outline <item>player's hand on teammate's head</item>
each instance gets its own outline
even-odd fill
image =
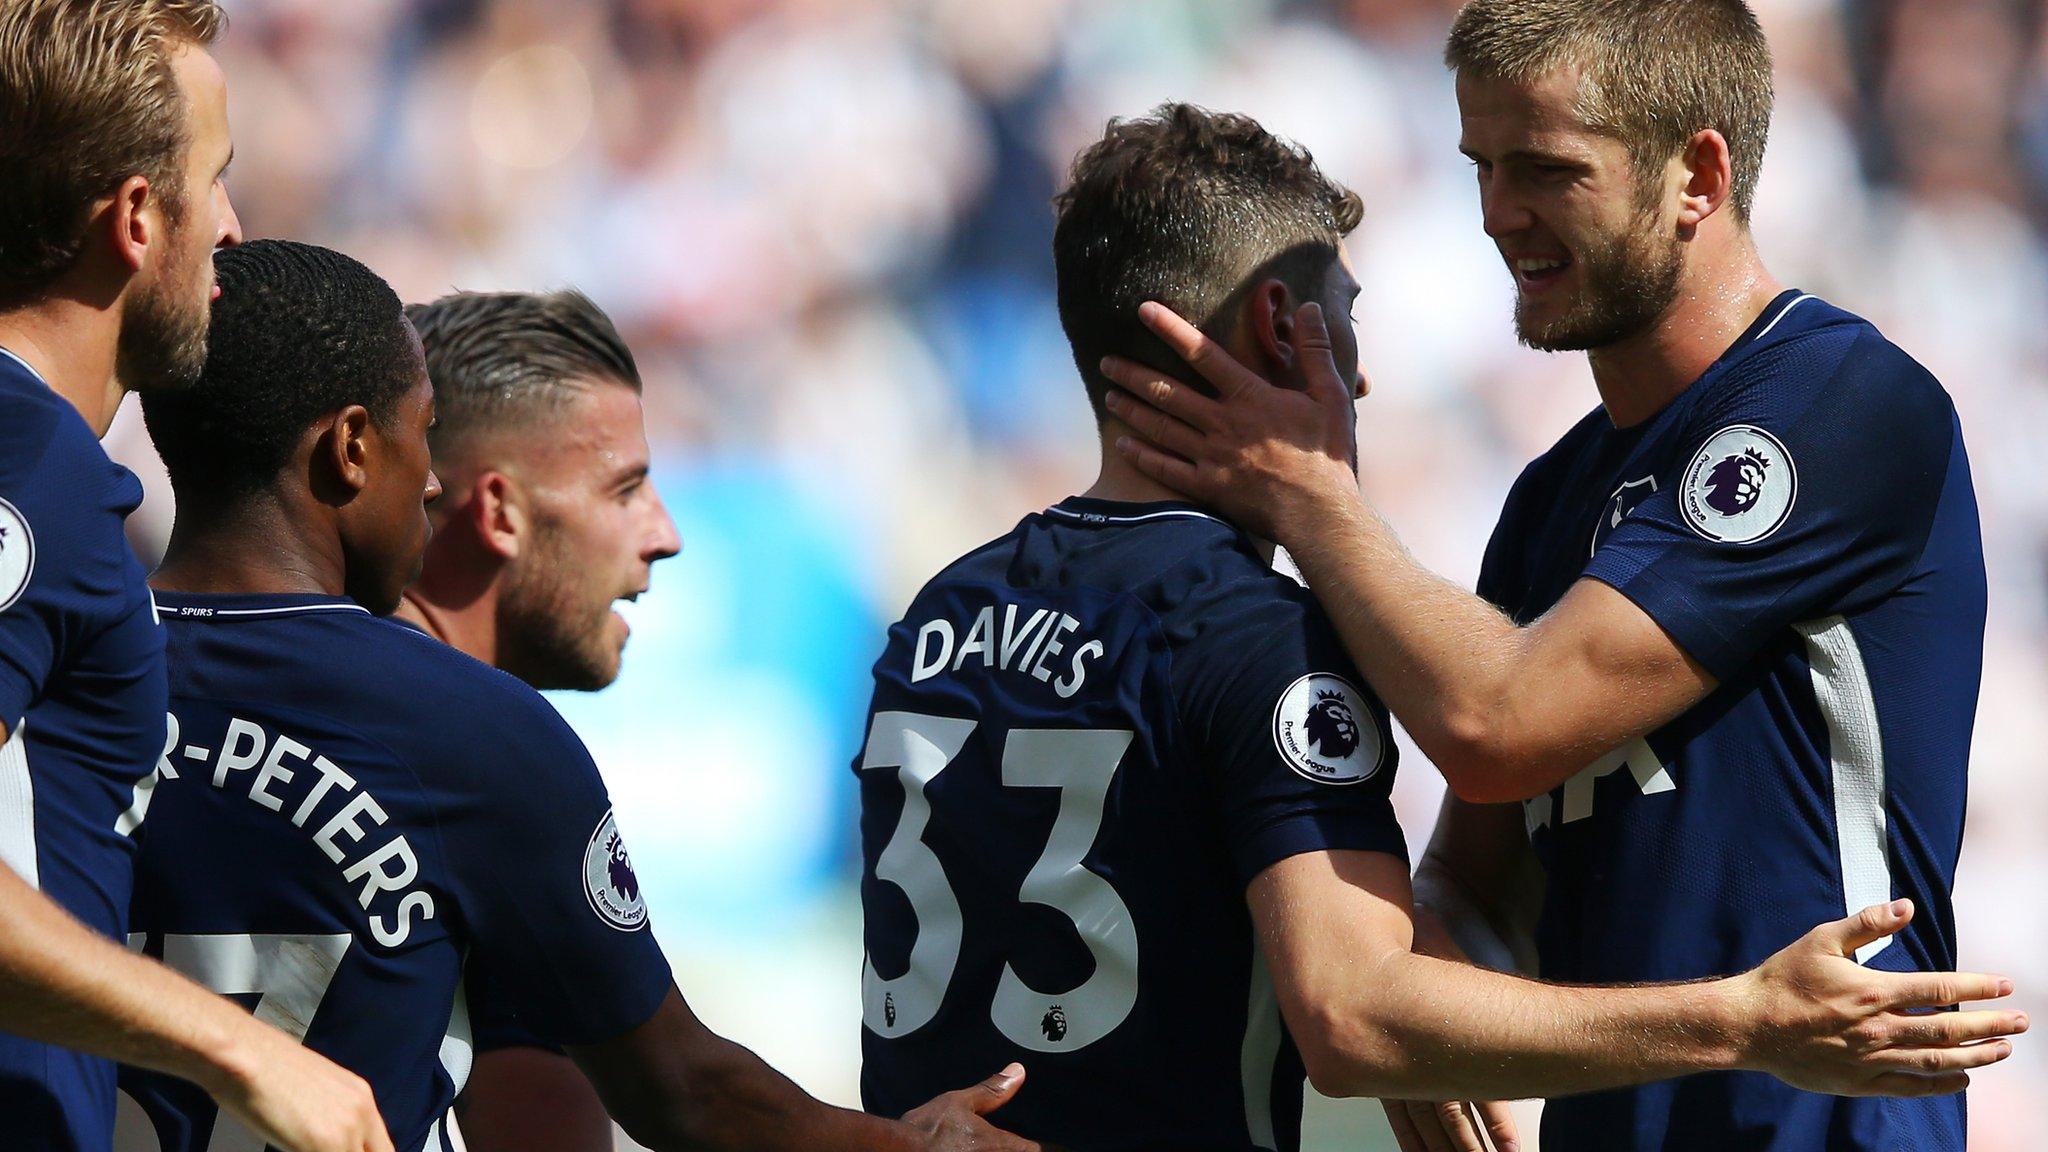
[[[1118,357],[1107,357],[1099,367],[1115,388],[1105,397],[1108,412],[1133,432],[1115,447],[1144,474],[1226,514],[1231,520],[1263,537],[1284,542],[1294,524],[1313,520],[1320,501],[1356,498],[1356,445],[1352,405],[1357,392],[1337,369],[1321,307],[1311,301],[1295,312],[1296,340],[1306,390],[1273,387],[1191,323],[1160,304],[1146,303],[1139,318],[1213,387],[1213,398],[1143,365]]]
[[[1520,1152],[1519,1136],[1513,1117],[1505,1103],[1493,1102],[1388,1100],[1381,1101],[1401,1152]]]
[[[1864,967],[1855,959],[1858,949],[1901,931],[1914,915],[1911,901],[1898,900],[1816,928],[1742,977],[1749,1058],[1745,1063],[1803,1089],[1842,1095],[1926,1096],[1960,1092],[1969,1082],[1968,1070],[2000,1062],[2011,1053],[2009,1037],[2027,1031],[2027,1015],[2015,1010],[1937,1011],[1968,1002],[2002,998],[2012,992],[2012,981],[1997,976],[1968,973],[1885,972]]]
[[[254,1023],[244,1050],[233,1063],[239,1070],[226,1085],[208,1085],[218,1103],[272,1145],[289,1152],[393,1152],[393,1146],[371,1090],[364,1080],[268,1025]]]
[[[1013,1099],[1025,1078],[1024,1066],[1013,1063],[978,1084],[941,1095],[904,1116],[903,1120],[928,1136],[928,1147],[938,1152],[1050,1152],[1044,1147],[996,1128],[983,1118]]]

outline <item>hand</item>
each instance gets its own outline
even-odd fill
[[[1233,359],[1227,351],[1165,306],[1148,302],[1140,307],[1140,319],[1213,386],[1218,395],[1212,399],[1149,368],[1121,358],[1105,358],[1100,369],[1119,388],[1106,395],[1107,410],[1135,434],[1118,440],[1116,447],[1143,474],[1227,515],[1231,520],[1261,536],[1285,544],[1295,531],[1312,531],[1325,501],[1357,500],[1354,389],[1338,375],[1320,306],[1307,302],[1294,314],[1306,391],[1274,387]]]
[[[253,1034],[247,1052],[235,1062],[242,1071],[213,1094],[219,1105],[268,1142],[287,1152],[393,1152],[393,1147],[369,1086],[359,1077],[306,1048],[282,1032],[251,1020]]]
[[[929,1148],[948,1152],[1046,1152],[1040,1145],[999,1130],[982,1118],[1013,1098],[1026,1077],[1022,1065],[1012,1063],[980,1084],[941,1095],[904,1116],[904,1121],[927,1135]]]
[[[2013,984],[2002,977],[1963,973],[1890,973],[1863,968],[1853,957],[1859,947],[1902,930],[1913,916],[1912,902],[1900,899],[1818,927],[1737,980],[1749,1013],[1749,1054],[1743,1065],[1768,1072],[1800,1089],[1842,1095],[1926,1096],[1959,1092],[1969,1083],[1968,1070],[2002,1061],[2012,1052],[2006,1037],[2027,1031],[2027,1016],[2014,1010],[1938,1012],[1928,1010],[2009,995]]]
[[[1519,1152],[1519,1139],[1514,1120],[1506,1104],[1498,1102],[1428,1101],[1385,1100],[1381,1101],[1401,1152]]]

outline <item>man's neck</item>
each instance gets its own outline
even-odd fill
[[[346,594],[346,567],[340,540],[334,534],[289,513],[268,498],[259,496],[230,511],[202,509],[183,497],[163,562],[149,580],[154,587],[167,591],[224,594]]]
[[[26,363],[51,389],[71,403],[97,435],[105,435],[125,394],[115,375],[119,325],[108,310],[92,308],[67,298],[52,297],[0,313],[0,345]]]
[[[1080,495],[1087,498],[1128,503],[1146,503],[1168,501],[1192,503],[1187,496],[1158,483],[1140,473],[1117,452],[1114,446],[1118,437],[1133,435],[1120,421],[1104,417],[1101,427],[1101,463],[1097,480]],[[1272,562],[1275,546],[1270,542],[1253,535],[1252,540],[1259,553],[1268,563]]]
[[[1747,245],[1725,261],[1691,269],[1676,301],[1651,327],[1633,337],[1589,352],[1589,360],[1604,407],[1613,426],[1624,429],[1650,419],[1672,402],[1732,346],[1783,289]]]
[[[484,663],[495,666],[497,655],[495,594],[490,594],[461,605],[439,602],[422,589],[420,582],[405,589],[394,617],[414,625],[436,639]]]
[[[1100,471],[1095,482],[1080,495],[1088,498],[1129,503],[1144,503],[1166,501],[1187,501],[1186,497],[1140,473],[1117,452],[1114,446],[1118,438],[1133,435],[1120,421],[1104,416],[1100,427],[1101,449]]]

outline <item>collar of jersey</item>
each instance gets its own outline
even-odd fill
[[[1211,521],[1235,530],[1227,521],[1191,502],[1173,500],[1142,502],[1115,501],[1082,496],[1071,496],[1047,509],[1047,513],[1064,519],[1086,523],[1119,525],[1175,519],[1198,519]]]
[[[1798,308],[1814,304],[1818,298],[1797,289],[1787,289],[1774,298],[1752,323],[1708,370],[1708,374],[1739,358],[1783,326],[1782,322]]]
[[[161,616],[168,618],[219,620],[233,620],[343,612],[371,615],[367,608],[346,597],[303,593],[194,593],[152,589],[151,594]]]
[[[17,366],[31,378],[40,384],[47,388],[48,384],[34,368],[23,358],[5,347],[0,347],[0,358]]]

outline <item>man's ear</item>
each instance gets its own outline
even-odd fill
[[[504,561],[511,561],[519,555],[530,532],[530,519],[523,491],[517,481],[503,472],[487,470],[479,474],[470,486],[470,496],[463,513],[475,535],[484,548]]]
[[[1247,295],[1243,306],[1242,329],[1249,337],[1250,351],[1263,360],[1263,364],[1246,364],[1269,379],[1292,380],[1299,361],[1293,315],[1298,304],[1288,286],[1278,278],[1269,278],[1257,284]]]
[[[96,227],[102,230],[112,256],[118,265],[132,276],[147,264],[152,247],[159,247],[165,242],[168,223],[164,215],[162,202],[145,176],[131,175],[118,187],[97,215]]]
[[[1681,234],[1687,238],[1706,220],[1722,208],[1733,194],[1732,157],[1725,138],[1716,130],[1707,129],[1696,133],[1690,138],[1678,158],[1684,169],[1678,223]]]
[[[334,486],[337,504],[347,502],[366,488],[369,482],[368,449],[367,439],[371,430],[370,416],[363,405],[349,405],[335,413],[324,426],[318,426],[313,458],[316,467],[326,474],[313,477],[317,491],[323,481]]]

